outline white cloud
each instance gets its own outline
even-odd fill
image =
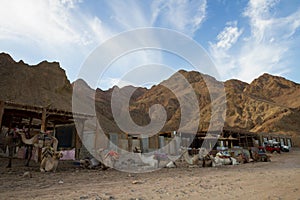
[[[234,22],[229,22],[228,24],[221,33],[219,33],[217,37],[218,41],[216,45],[216,48],[219,48],[227,50],[231,48],[231,46],[235,44],[241,34],[242,34],[243,30],[239,30],[237,26],[237,22],[236,21]]]
[[[210,43],[210,53],[212,56],[214,60],[221,77],[226,79],[229,77],[223,77],[229,75],[229,71],[232,73],[234,69],[235,63],[234,59],[235,59],[230,51],[230,48],[234,45],[235,45],[239,38],[243,32],[243,30],[238,28],[237,26],[237,22],[233,22],[227,22],[225,28],[218,34],[216,43]]]
[[[146,27],[151,26],[151,23],[149,19],[150,17],[146,15],[150,15],[149,8],[143,8],[141,2],[139,1],[125,1],[111,0],[106,2],[112,11],[112,15],[111,17],[118,22],[123,31],[139,27]]]
[[[67,43],[82,42],[83,39],[78,31],[72,25],[72,17],[71,9],[74,9],[76,1],[61,1],[57,0],[45,1],[36,1],[32,0],[24,1],[12,1],[6,0],[1,2],[0,13],[1,13],[0,22],[1,29],[6,30],[6,33],[1,32],[1,38],[12,37],[16,39],[27,39],[55,44],[60,42]]]
[[[112,33],[111,29],[103,23],[98,17],[89,15],[88,13],[83,13],[80,9],[81,0],[51,0],[37,1],[33,0],[19,1],[5,0],[1,1],[0,14],[0,40],[8,39],[18,41],[27,41],[29,46],[32,41],[41,46],[43,50],[51,54],[53,49],[57,50],[58,46],[61,50],[69,48],[74,49],[74,47],[79,51],[89,51],[101,42],[108,38]],[[65,51],[60,52],[64,53]]]
[[[250,32],[248,36],[244,36],[242,40],[236,41],[237,36],[244,35],[235,28],[225,28],[218,36],[218,41],[216,44],[212,43],[210,45],[210,52],[220,72],[223,79],[233,78],[238,78],[248,82],[265,72],[281,75],[289,71],[289,64],[286,57],[290,53],[290,49],[293,45],[293,35],[300,26],[300,10],[290,14],[285,17],[275,17],[272,8],[277,5],[278,1],[276,0],[251,0],[243,13],[244,17],[249,19]]]
[[[74,80],[75,74],[78,70],[86,55],[100,43],[109,37],[112,33],[111,29],[101,22],[101,18],[84,13],[80,10],[81,0],[45,0],[41,1],[31,0],[22,1],[2,0],[0,10],[0,48],[11,54],[16,58],[25,59],[25,63],[35,61],[31,65],[46,59],[50,61],[59,61],[62,67],[66,69],[68,77]],[[39,58],[35,60],[31,58]]]
[[[198,30],[205,17],[206,1],[199,1],[175,0],[166,2],[157,0],[152,2],[144,3],[144,4],[139,1],[115,1],[114,0],[106,2],[106,3],[111,11],[110,18],[118,25],[114,25],[118,31],[125,31],[137,28],[146,27],[161,27],[168,28],[182,32],[192,36],[196,30]],[[146,65],[152,63],[165,63],[163,53],[163,51],[156,50],[158,51],[140,51],[132,52],[123,56],[106,70],[106,74],[113,74],[113,80],[118,80],[114,77],[121,76],[137,66]],[[154,34],[152,38],[146,38],[150,41],[160,43],[161,38],[157,38]],[[116,50],[120,44],[115,44],[111,46],[112,51],[116,52]],[[141,37],[136,37],[136,40],[141,40],[140,43],[144,43],[145,38]],[[146,74],[140,73],[136,76],[140,76],[142,80],[145,75]],[[123,46],[126,45],[130,46],[132,43],[122,43]],[[147,37],[151,37],[151,35],[147,35]],[[108,83],[112,81],[104,81]],[[100,85],[104,85],[102,82]]]
[[[179,31],[191,36],[199,29],[206,16],[206,0],[174,0],[168,1],[156,0],[152,2],[147,2],[147,3],[139,1],[120,1],[113,0],[106,2],[112,11],[112,14],[111,18],[115,20],[123,30],[127,30],[140,27],[149,27],[156,26],[161,27],[168,28]]]
[[[46,0],[42,1],[30,0],[22,1],[6,0],[2,0],[0,10],[0,49],[9,53],[16,59],[22,59],[30,64],[36,64],[41,61],[46,59],[50,61],[59,61],[62,67],[66,70],[68,78],[72,81],[76,78],[76,74],[89,53],[105,40],[120,32],[142,27],[161,27],[168,28],[182,32],[192,37],[206,18],[206,0],[174,0],[166,2],[158,0],[146,2],[136,1],[109,1],[97,3],[97,6],[101,6],[102,11],[108,11],[107,14],[87,12],[92,3],[79,0]],[[162,53],[156,53],[154,55],[141,51],[139,53],[121,60],[115,70],[111,72],[114,76],[120,75],[125,71],[135,66],[150,63],[164,63]]]
[[[191,36],[198,30],[205,19],[206,15],[206,7],[207,5],[206,0],[194,0],[190,1],[186,0],[179,0],[165,1],[157,0],[152,3],[152,24],[156,24],[176,30],[184,33]]]

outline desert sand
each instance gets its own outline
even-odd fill
[[[0,159],[0,199],[91,199],[95,200],[106,199],[146,199],[224,199],[281,199],[300,199],[300,149],[293,149],[291,152],[272,155],[272,162],[263,162],[249,163],[237,166],[225,166],[214,168],[194,168],[190,167],[184,162],[177,162],[179,168],[169,169],[164,168],[155,172],[139,174],[131,174],[110,169],[103,171],[99,169],[94,170],[82,169],[69,161],[60,161],[57,173],[52,172],[41,173],[37,164],[31,161],[31,167],[23,167],[24,160],[13,159],[13,168],[9,169],[5,168],[7,161],[4,157]]]

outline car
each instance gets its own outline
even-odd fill
[[[280,153],[281,153],[281,149],[280,146],[274,145],[268,145],[265,147],[266,151],[267,151],[271,153],[275,152]]]
[[[274,142],[270,143],[271,142],[266,142],[264,143],[266,151],[270,152],[271,153],[275,152],[280,153],[281,153],[281,148],[279,143],[278,142]]]
[[[282,152],[289,152],[290,151],[290,147],[286,145],[281,145],[280,148]]]

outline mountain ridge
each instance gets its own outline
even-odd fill
[[[275,133],[288,134],[299,138],[300,130],[300,84],[294,82],[279,76],[275,76],[266,73],[253,80],[250,84],[236,79],[231,79],[224,82],[218,81],[213,77],[194,71],[189,72],[184,70],[179,71],[160,83],[148,89],[134,86],[128,86],[121,88],[115,86],[107,90],[96,89],[90,88],[84,80],[77,80],[72,83],[68,80],[65,72],[60,66],[58,62],[50,62],[44,61],[36,65],[31,66],[21,61],[15,62],[9,54],[1,53],[0,56],[0,85],[1,91],[0,96],[0,100],[26,104],[43,106],[50,105],[55,108],[59,109],[68,110],[72,110],[72,91],[75,85],[80,88],[81,95],[85,98],[94,100],[98,119],[101,126],[105,132],[121,131],[114,120],[111,107],[111,98],[113,90],[121,96],[117,103],[121,103],[123,99],[130,91],[135,90],[130,99],[128,109],[133,121],[140,126],[144,126],[150,123],[149,109],[152,105],[159,104],[165,108],[167,116],[167,120],[162,130],[167,131],[177,130],[179,126],[181,117],[181,106],[177,98],[189,92],[183,80],[178,77],[183,76],[196,95],[200,109],[199,114],[200,124],[197,130],[202,131],[207,130],[212,114],[211,107],[212,103],[219,104],[224,97],[218,96],[222,93],[221,88],[226,90],[222,92],[226,95],[226,107],[225,128],[231,128],[257,132],[270,132]],[[189,99],[185,99],[186,105],[192,105]],[[83,112],[90,108],[82,108]],[[210,97],[217,97],[213,101]],[[190,126],[187,121],[186,127]]]

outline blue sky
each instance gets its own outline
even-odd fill
[[[60,0],[46,0],[42,1],[30,0],[23,1],[11,0],[1,0],[0,13],[0,51],[9,53],[16,61],[21,59],[25,62],[31,64],[37,64],[43,60],[58,61],[65,70],[70,81],[74,81],[78,76],[82,65],[92,51],[108,39],[125,31],[145,27],[158,27],[171,29],[182,33],[192,38],[203,47],[214,63],[219,73],[218,79],[225,80],[234,78],[249,82],[265,72],[285,77],[296,82],[300,83],[300,70],[299,66],[300,50],[300,1],[296,0],[285,1],[273,0],[239,0],[235,1],[227,0],[177,0],[165,1],[161,0],[147,1]],[[166,52],[145,51],[134,53],[118,60],[108,69],[100,81],[98,86],[105,90],[115,84],[123,85],[127,82],[117,81],[134,67],[151,63],[159,63],[167,65],[175,71],[179,69],[194,69],[187,62]],[[151,84],[156,83],[168,77],[172,73],[158,73],[159,75]]]

